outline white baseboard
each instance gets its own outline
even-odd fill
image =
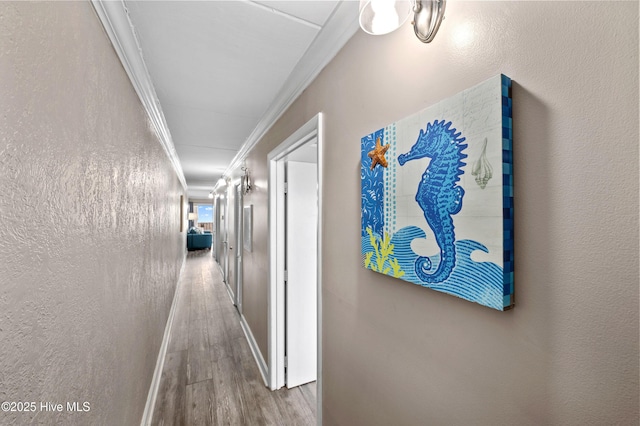
[[[240,319],[241,325],[250,347],[251,351],[258,366],[262,377],[266,387],[268,387],[268,369],[265,361],[260,351],[256,341],[246,320],[244,316],[240,314]]]
[[[147,426],[151,425],[152,417],[160,382],[166,354],[170,338],[170,334],[177,304],[178,292],[180,285],[180,278],[185,267],[186,254],[183,260],[175,290],[171,308],[170,309],[169,316],[165,328],[162,343],[160,348],[152,381],[150,386],[146,403],[140,425],[143,426]]]
[[[223,284],[224,284],[228,294],[231,303],[235,305],[235,302],[233,292],[231,287],[224,279],[224,272],[221,265],[216,261],[215,263],[219,269],[219,271],[221,275]]]
[[[234,295],[231,287],[226,282],[224,283],[227,291],[227,293],[232,304],[235,305]]]

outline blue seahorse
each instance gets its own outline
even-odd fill
[[[398,160],[401,166],[411,160],[427,157],[431,158],[430,163],[422,176],[415,199],[423,211],[426,221],[434,233],[436,241],[440,249],[440,261],[436,270],[431,273],[432,264],[428,257],[419,256],[415,262],[415,272],[418,278],[426,283],[439,283],[445,281],[451,274],[456,262],[455,239],[455,233],[452,215],[457,214],[461,210],[464,193],[464,189],[457,184],[463,172],[461,168],[467,163],[461,161],[468,156],[462,152],[467,146],[460,132],[456,133],[456,129],[451,127],[451,122],[437,121],[427,124],[426,131],[421,129],[417,140],[408,153],[399,155]]]

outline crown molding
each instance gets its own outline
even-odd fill
[[[129,17],[127,9],[123,0],[90,0],[132,84],[150,119],[152,126],[174,169],[179,180],[186,192],[187,186],[183,171],[166,121],[142,54],[139,43]]]
[[[325,24],[291,73],[275,99],[260,120],[223,174],[228,177],[234,170],[240,166],[250,151],[262,138],[266,133],[299,96],[313,81],[355,33],[359,28],[358,14],[359,2],[351,0],[342,0],[337,5]]]

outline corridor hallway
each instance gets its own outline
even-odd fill
[[[281,425],[285,426],[314,425],[316,421],[316,406],[315,383],[289,390],[285,388],[272,392],[265,386],[240,324],[239,315],[231,301],[217,264],[208,249],[188,253],[178,290],[176,309],[151,425]]]

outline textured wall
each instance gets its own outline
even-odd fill
[[[0,424],[134,425],[140,422],[185,250],[184,235],[179,232],[179,197],[185,194],[170,163],[149,124],[147,117],[89,2],[0,3],[0,213],[0,401],[36,401],[38,413],[0,413]],[[59,413],[40,411],[40,400],[64,404],[68,401],[90,402],[89,413]]]
[[[409,26],[381,38],[358,32],[250,154],[247,162],[259,188],[253,193],[255,250],[245,262],[245,313],[265,355],[267,263],[266,238],[266,154],[319,111],[325,112],[323,259],[324,425],[571,425],[638,424],[639,381],[638,272],[638,2],[448,2],[447,16],[433,44],[420,44]],[[365,270],[360,264],[360,137],[502,72],[513,78],[516,257],[516,309],[503,313]]]

